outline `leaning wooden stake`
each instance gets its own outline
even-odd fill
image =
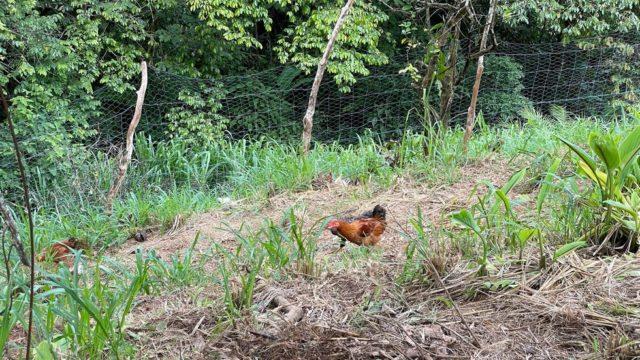
[[[106,208],[108,213],[111,213],[114,199],[121,187],[125,177],[133,152],[134,147],[133,140],[136,128],[140,120],[147,86],[147,65],[145,61],[141,61],[141,66],[142,77],[140,89],[137,92],[137,99],[134,114],[127,133],[126,140],[126,148],[119,161],[117,178],[112,185],[108,193],[106,201]]]
[[[347,1],[343,8],[335,25],[317,69],[315,77],[310,94],[308,105],[303,121],[303,133],[302,137],[303,147],[303,153],[307,154],[309,150],[312,136],[313,121],[319,88],[327,65],[328,60],[339,32],[345,21],[348,13],[355,0],[347,0]]]
[[[472,91],[472,97],[468,110],[463,141],[463,152],[467,152],[468,145],[475,123],[477,99],[482,75],[484,70],[484,55],[481,55],[478,59],[476,75]],[[494,21],[494,16],[497,3],[497,0],[491,0],[487,21],[485,25],[481,40],[479,52],[481,53],[486,49],[489,33],[493,27]]]

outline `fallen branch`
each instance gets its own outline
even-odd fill
[[[133,140],[136,128],[140,120],[147,86],[147,65],[145,61],[141,61],[141,66],[142,77],[140,89],[137,92],[137,99],[134,114],[127,133],[126,140],[126,149],[119,160],[118,173],[116,180],[112,185],[108,193],[106,201],[106,208],[108,213],[111,213],[113,205],[113,201],[120,189],[124,180],[133,152],[134,147]]]
[[[278,295],[273,298],[272,302],[277,308],[281,309],[284,314],[283,316],[286,321],[290,323],[294,323],[300,321],[304,315],[303,309],[301,307],[291,304],[285,297]]]
[[[355,0],[347,0],[333,29],[333,30],[318,66],[310,94],[308,105],[303,121],[303,133],[302,137],[303,147],[303,153],[307,154],[309,150],[312,136],[313,121],[319,88],[327,65],[328,59],[331,53],[338,34],[346,19],[347,15]]]

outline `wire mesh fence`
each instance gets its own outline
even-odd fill
[[[229,139],[268,137],[281,141],[298,140],[302,129],[301,120],[304,114],[313,78],[290,65],[285,65],[257,73],[213,79],[192,78],[174,74],[155,68],[151,69],[150,82],[140,129],[159,141],[175,135],[181,125],[187,133],[199,126],[217,128]],[[562,106],[572,113],[583,116],[601,116],[616,103],[611,100],[634,100],[636,90],[614,84],[615,62],[626,62],[631,68],[638,59],[636,55],[619,59],[619,51],[609,45],[585,49],[560,43],[544,44],[525,44],[503,43],[498,49],[489,55],[481,87],[478,108],[492,122],[515,120],[523,107],[533,107],[544,112],[552,105]],[[341,92],[330,76],[325,77],[320,89],[314,124],[314,140],[319,141],[352,141],[368,129],[384,138],[398,136],[404,130],[406,117],[411,108],[422,110],[423,93],[412,84],[410,77],[401,71],[407,64],[420,60],[417,54],[393,57],[388,65],[372,69],[370,75],[359,78],[349,92]],[[135,95],[131,92],[120,95],[106,93],[99,96],[103,105],[104,119],[114,119],[105,125],[113,126],[105,133],[119,135],[105,141],[109,144],[117,143],[124,133],[132,115]],[[475,70],[473,65],[466,69],[454,94],[451,122],[458,123],[466,116]],[[202,123],[190,125],[179,117],[203,115]],[[421,126],[422,116],[414,115],[408,126]],[[637,83],[638,75],[627,70],[628,81]],[[437,107],[438,95],[435,90],[429,101]]]
[[[173,73],[151,66],[149,70],[149,82],[138,133],[138,144],[134,158],[161,157],[163,149],[179,152],[183,162],[201,161],[194,150],[204,143],[251,141],[267,138],[283,143],[297,143],[299,139],[313,77],[300,71],[293,65],[282,65],[264,71],[236,76],[223,76],[216,78],[195,78]],[[565,107],[568,111],[581,116],[603,116],[622,102],[635,101],[639,43],[627,43],[625,48],[605,44],[587,47],[558,43],[534,44],[503,43],[487,57],[477,106],[488,122],[517,121],[522,108],[532,107],[544,113],[553,105]],[[314,122],[313,137],[315,141],[350,143],[367,132],[380,140],[399,138],[408,129],[420,130],[424,125],[424,105],[438,107],[439,87],[434,88],[426,101],[424,91],[413,84],[410,76],[401,70],[409,64],[420,60],[420,55],[416,53],[393,57],[387,65],[371,69],[370,75],[360,77],[348,92],[342,92],[331,76],[326,76],[320,89]],[[120,149],[135,106],[138,79],[131,79],[131,89],[118,94],[106,87],[95,91],[90,99],[100,105],[88,118],[82,139],[69,144],[69,149],[52,155],[41,135],[34,134],[16,117],[21,142],[25,146],[26,160],[36,192],[43,197],[53,182],[58,188],[71,187],[77,192],[93,192],[94,201],[106,193],[114,171],[114,159]],[[464,122],[475,73],[475,64],[465,67],[462,61],[457,67],[461,78],[454,92],[450,123],[454,125]],[[137,185],[175,186],[181,177],[171,170],[171,164],[153,169],[139,161],[132,164],[132,171],[138,172]],[[12,191],[16,189],[16,167],[8,136],[4,131],[0,136],[0,190]],[[208,168],[210,183],[222,183],[229,172],[220,164]],[[61,182],[46,166],[52,162],[66,165],[54,170],[68,172]],[[182,145],[167,146],[168,140],[179,137]],[[70,107],[81,108],[82,104],[70,102]],[[208,162],[222,161],[214,156]]]

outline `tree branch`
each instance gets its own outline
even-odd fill
[[[126,140],[126,150],[122,155],[119,162],[118,173],[116,180],[112,185],[108,193],[106,201],[106,208],[108,213],[111,213],[113,205],[113,200],[118,193],[123,183],[133,152],[134,147],[133,140],[136,128],[140,120],[145,97],[148,79],[147,76],[147,65],[145,61],[141,61],[141,72],[142,74],[141,85],[137,93],[137,99],[134,114],[127,133]]]
[[[35,248],[34,225],[32,212],[30,202],[29,190],[26,173],[19,145],[12,120],[9,111],[9,105],[2,88],[0,88],[0,99],[7,124],[11,135],[23,190],[23,199],[28,218],[29,227],[30,257],[29,265],[30,271],[29,290],[29,307],[28,324],[26,344],[26,352],[25,356],[27,360],[30,360],[31,354],[31,350],[33,323],[33,313],[35,289]]]
[[[17,227],[2,194],[0,194],[0,214],[4,220],[6,227],[8,228],[12,243],[18,253],[20,260],[23,265],[28,267],[30,266],[30,262],[24,250],[22,242],[20,241],[19,234]]]
[[[329,39],[326,47],[318,66],[310,94],[308,105],[303,121],[302,149],[304,154],[307,154],[309,150],[312,136],[313,121],[319,88],[324,74],[327,63],[337,37],[355,0],[347,0],[346,4],[343,7]]]
[[[463,153],[467,152],[468,145],[475,123],[476,111],[476,107],[478,96],[481,79],[484,69],[484,52],[487,47],[487,42],[490,32],[494,25],[494,15],[497,4],[497,0],[491,0],[490,7],[488,11],[488,16],[481,40],[479,53],[483,54],[478,57],[477,70],[473,87],[471,101],[468,109],[465,127],[465,132],[463,140]]]

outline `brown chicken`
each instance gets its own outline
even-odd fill
[[[344,247],[347,241],[358,245],[373,246],[377,245],[386,227],[386,211],[381,205],[376,205],[373,210],[365,213],[357,217],[349,219],[338,219],[332,220],[328,223],[326,228],[341,239],[340,250]]]
[[[47,259],[51,259],[54,263],[58,263],[63,262],[69,267],[73,267],[73,254],[72,249],[79,249],[80,245],[79,241],[74,238],[69,238],[69,239],[59,242],[54,243],[47,248],[38,256],[37,261],[41,262]]]

